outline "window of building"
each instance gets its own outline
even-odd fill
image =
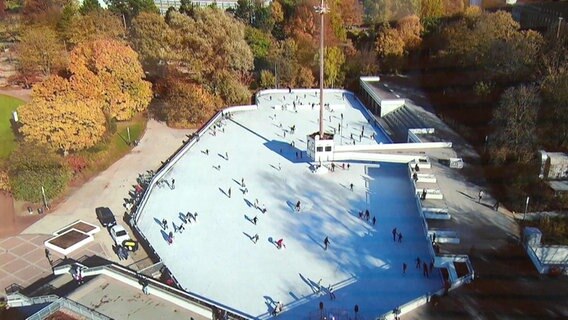
[[[322,152],[323,151],[323,147],[317,147],[317,152]]]
[[[332,150],[331,146],[326,146],[325,149],[326,152],[330,152]]]

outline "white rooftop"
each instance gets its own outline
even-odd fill
[[[416,257],[429,262],[432,258],[414,197],[406,164],[350,163],[350,170],[339,168],[325,175],[312,174],[305,151],[307,135],[318,130],[318,108],[311,108],[319,99],[313,90],[307,93],[301,92],[266,94],[258,98],[259,110],[235,112],[230,120],[223,120],[222,129],[206,134],[174,164],[164,178],[169,181],[175,177],[175,190],[165,185],[153,189],[139,217],[138,227],[185,290],[254,318],[268,318],[277,301],[284,303],[284,312],[278,316],[283,319],[320,319],[319,302],[323,300],[326,314],[332,314],[339,320],[353,315],[354,305],[360,306],[359,319],[372,319],[426,293],[442,288],[441,274],[437,271],[427,279],[415,265]],[[324,95],[335,112],[325,112],[326,130],[330,132],[340,124],[343,113],[342,135],[335,135],[335,142],[352,144],[351,133],[356,144],[390,142],[380,129],[372,127],[366,119],[364,109],[353,96],[335,92]],[[190,223],[182,234],[176,233],[174,243],[168,246],[166,232],[161,230],[160,221],[166,218],[172,231],[172,222],[181,225],[180,213],[198,213],[197,223]],[[316,288],[320,278],[322,287],[333,286],[338,299],[331,301],[325,290],[320,294]],[[366,209],[377,219],[376,226],[360,219],[357,213]],[[393,242],[391,231],[396,226],[403,235],[402,243]],[[256,199],[268,209],[264,214],[253,206]],[[323,240],[327,235],[331,243],[327,251],[323,251]],[[277,250],[274,241],[284,239],[285,248]],[[294,207],[298,199],[302,205],[301,212],[295,212]],[[261,239],[255,245],[250,238],[257,233]],[[408,265],[407,273],[402,275],[402,262]],[[245,181],[248,194],[241,185],[241,178]],[[255,215],[258,219],[256,226],[250,221]],[[296,125],[296,132],[291,134],[289,128]],[[302,159],[296,158],[296,152],[302,152]],[[363,125],[364,137],[358,142]],[[289,104],[286,110],[282,110],[282,104]],[[297,100],[296,113],[292,106]],[[374,131],[375,139],[369,137]]]

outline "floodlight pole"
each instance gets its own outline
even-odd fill
[[[320,138],[323,138],[324,133],[323,120],[324,96],[323,98],[324,66],[324,14],[328,12],[328,8],[324,5],[324,0],[321,0],[320,6],[315,7],[316,12],[320,14],[320,82],[320,113],[319,132]]]

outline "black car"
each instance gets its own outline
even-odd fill
[[[108,207],[99,207],[95,209],[97,217],[100,222],[103,226],[108,228],[113,226],[117,223],[113,213],[112,212]]]

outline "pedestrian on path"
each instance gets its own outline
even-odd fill
[[[398,242],[401,243],[402,241],[403,236],[401,232],[399,232],[398,235]]]
[[[397,241],[396,240],[397,232],[397,228],[395,228],[397,227],[393,228],[392,233],[393,238],[393,242]]]
[[[405,263],[402,264],[403,274],[405,274],[407,269],[407,264]]]
[[[324,250],[328,250],[327,249],[330,243],[329,238],[326,236],[323,242],[324,244]]]
[[[148,284],[149,284],[147,280],[145,279],[143,279],[141,280],[142,290],[145,295],[149,295],[148,290]]]

